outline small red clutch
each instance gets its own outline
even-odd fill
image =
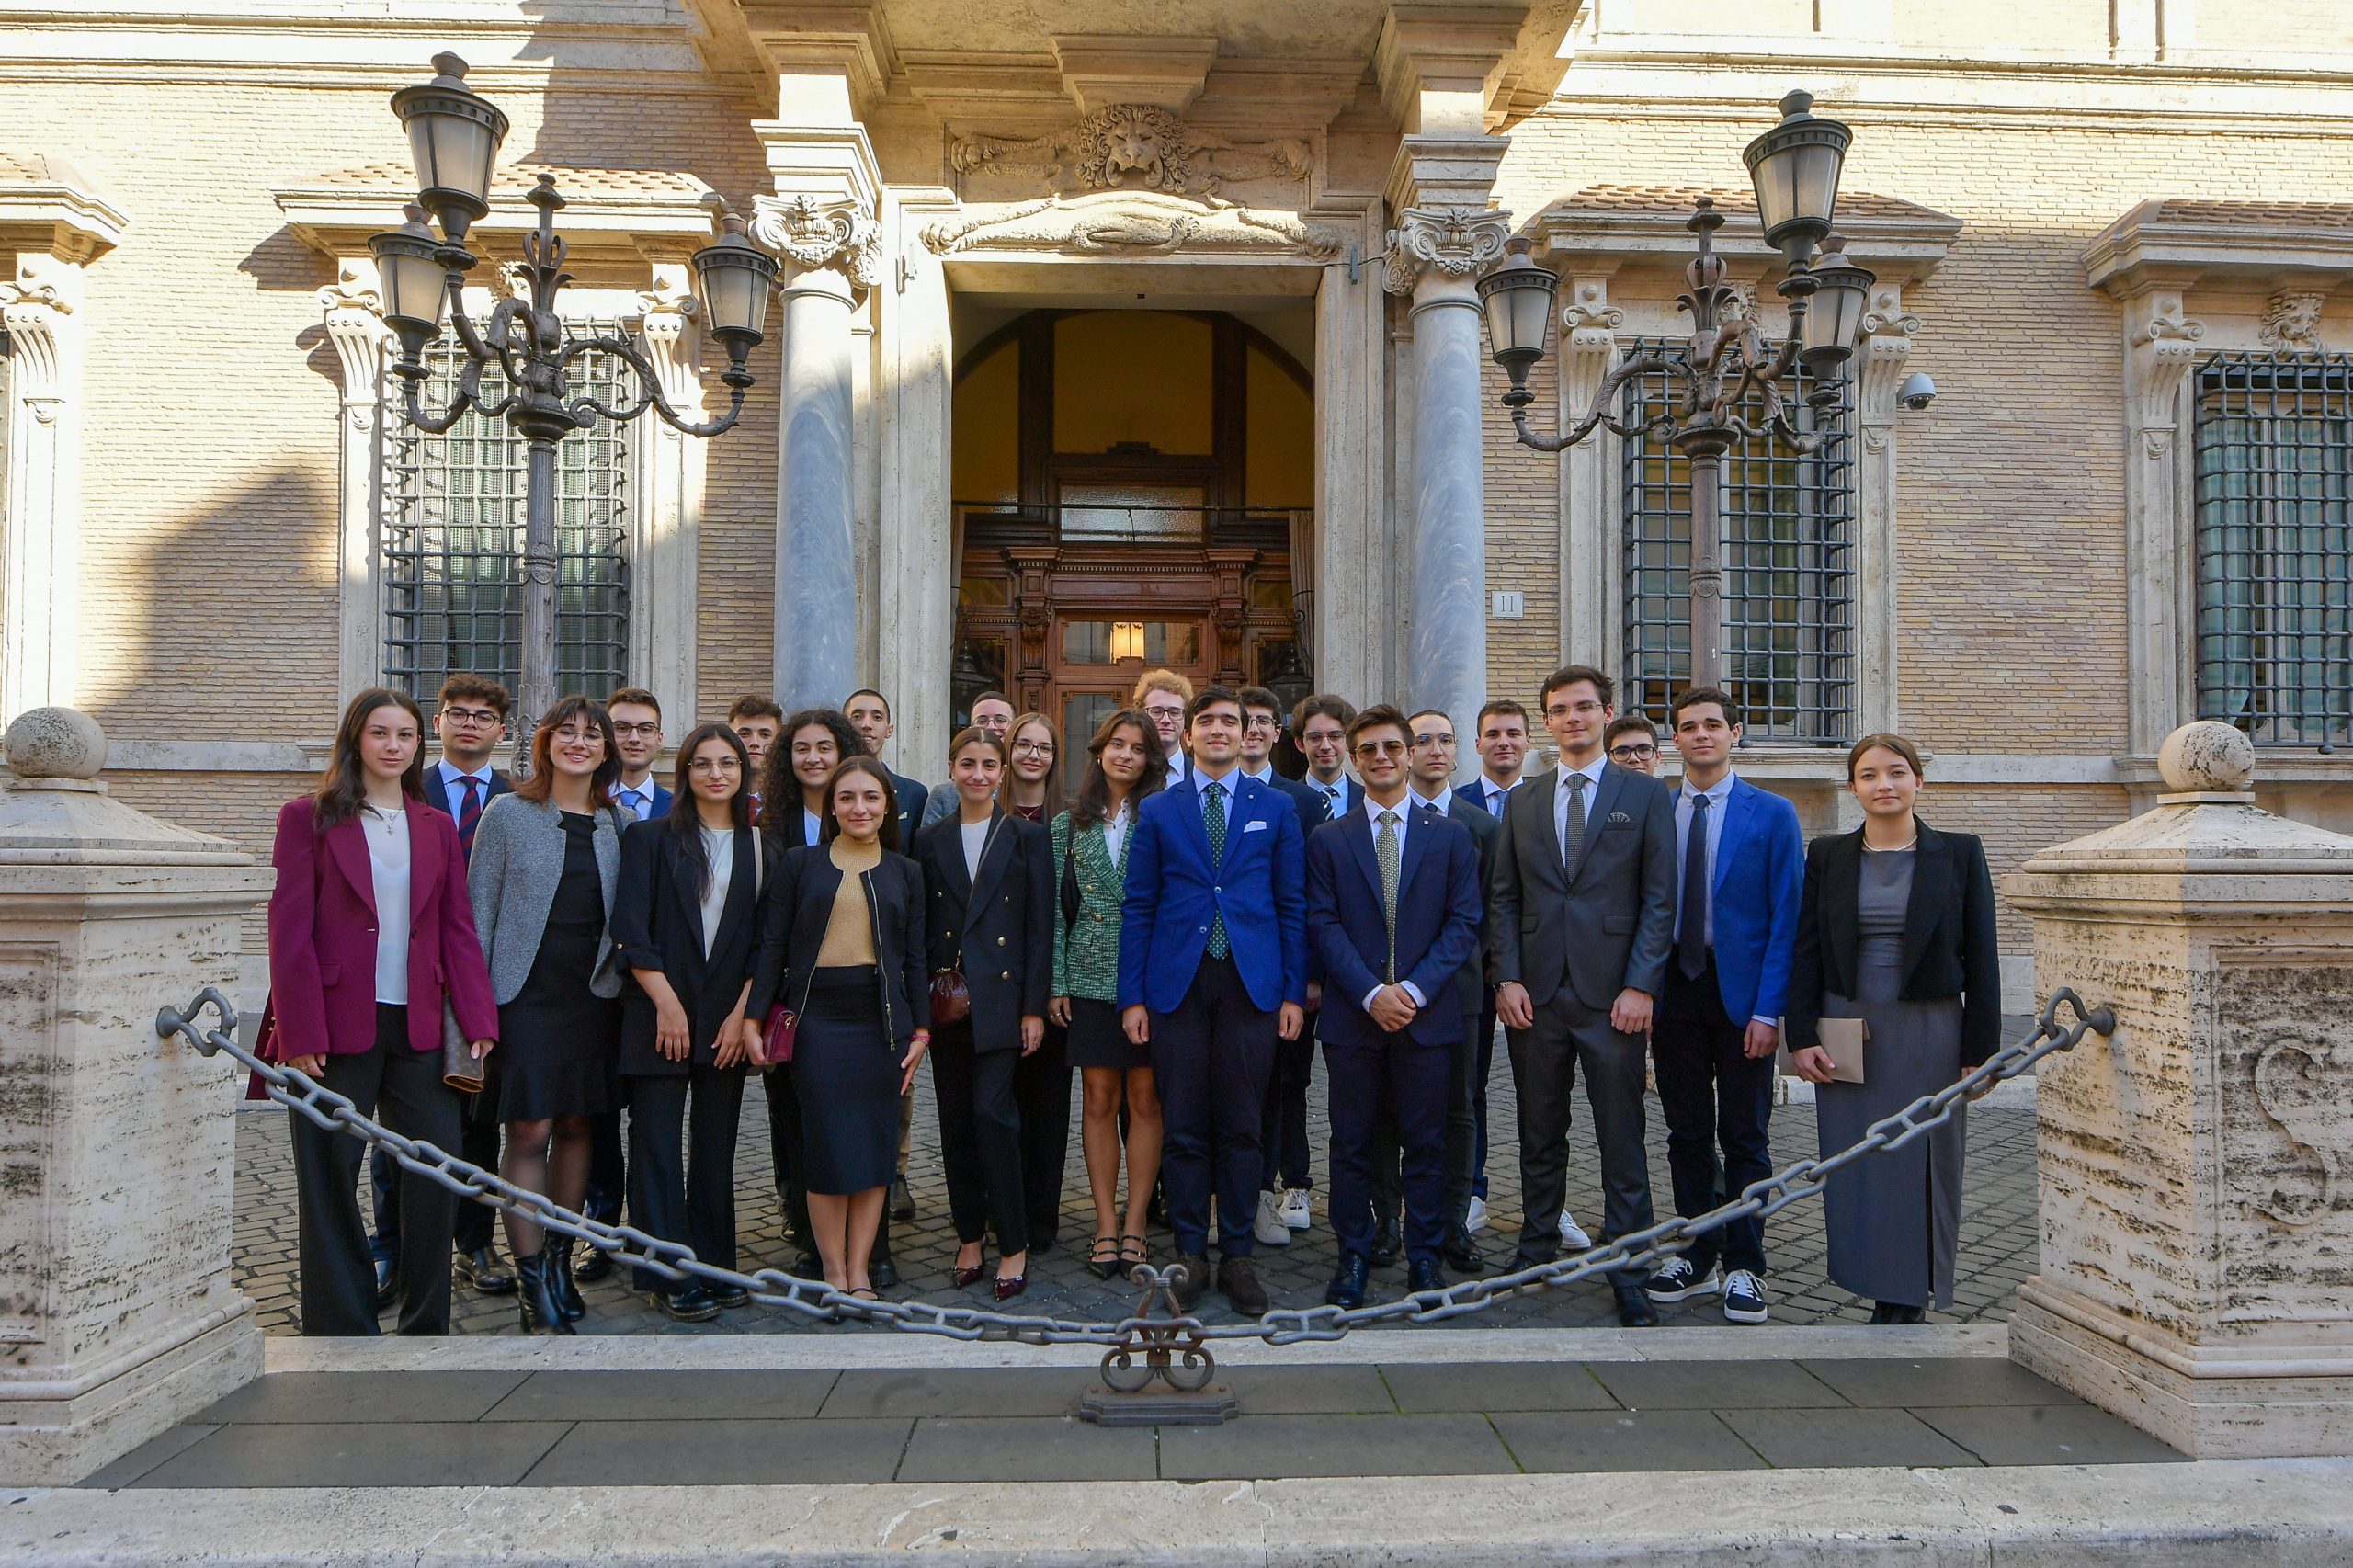
[[[780,1002],[772,1005],[765,1017],[763,1043],[767,1064],[771,1066],[788,1064],[792,1060],[797,1031],[797,1016]]]

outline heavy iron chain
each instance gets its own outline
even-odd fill
[[[873,1301],[773,1268],[748,1274],[703,1264],[683,1244],[580,1215],[432,1145],[405,1138],[358,1112],[351,1101],[290,1067],[265,1062],[233,1038],[239,1017],[225,994],[207,986],[186,1010],[165,1006],[156,1017],[158,1038],[182,1037],[206,1057],[223,1051],[256,1074],[267,1096],[331,1131],[344,1131],[387,1151],[403,1167],[436,1180],[461,1198],[495,1206],[674,1283],[694,1279],[746,1291],[753,1299],[820,1321],[858,1320],[957,1339],[1100,1345],[1139,1354],[1153,1346],[1198,1346],[1207,1340],[1256,1338],[1273,1345],[1338,1340],[1353,1330],[1385,1324],[1441,1322],[1476,1312],[1523,1290],[1556,1288],[1660,1262],[1688,1247],[1694,1238],[1742,1219],[1764,1219],[1824,1189],[1831,1174],[1873,1153],[1902,1148],[1951,1118],[1963,1102],[2028,1070],[2047,1055],[2073,1049],[2087,1032],[2110,1035],[2117,1025],[2112,1008],[2086,1008],[2073,989],[2061,988],[2045,1003],[2033,1035],[2001,1051],[1953,1083],[1873,1123],[1862,1140],[1831,1155],[1799,1161],[1704,1215],[1667,1221],[1568,1257],[1359,1308],[1275,1309],[1253,1322],[1211,1325],[1190,1316],[1132,1316],[1115,1322],[1082,1322],[918,1301]],[[1169,1281],[1148,1266],[1139,1266],[1135,1282],[1146,1286],[1145,1315]],[[222,1020],[216,1028],[195,1021],[209,1006]],[[2063,1007],[2075,1017],[2072,1025],[2059,1022]]]

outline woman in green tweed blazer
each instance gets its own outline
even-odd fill
[[[1140,801],[1165,782],[1165,768],[1153,720],[1140,710],[1116,711],[1101,724],[1088,746],[1089,767],[1071,809],[1055,817],[1051,826],[1058,898],[1050,1018],[1068,1028],[1069,1061],[1082,1072],[1083,1147],[1097,1216],[1088,1267],[1106,1279],[1148,1259],[1145,1214],[1159,1171],[1163,1121],[1147,1049],[1130,1042],[1120,1026],[1116,1002],[1119,947],[1127,847]],[[1124,1103],[1129,1188],[1123,1224],[1117,1200]]]

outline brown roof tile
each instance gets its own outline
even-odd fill
[[[1556,204],[1555,210],[1688,214],[1699,196],[1712,197],[1716,207],[1729,215],[1752,216],[1756,206],[1753,190],[1658,186],[1605,185],[1587,187]],[[1838,210],[1842,215],[1862,217],[1938,216],[1934,210],[1894,198],[1859,191],[1845,191],[1839,195]]]
[[[2166,199],[2153,203],[2154,210],[2145,214],[2143,222],[2167,221],[2257,227],[2353,228],[2353,203],[2241,202],[2203,199]]]
[[[502,166],[493,179],[494,193],[513,193],[516,187],[529,187],[543,173],[554,176],[558,187],[572,198],[651,196],[698,199],[710,188],[694,176],[672,171],[637,168],[585,167],[519,163]],[[415,191],[416,176],[411,165],[387,163],[329,172],[306,182],[307,188],[377,191]]]

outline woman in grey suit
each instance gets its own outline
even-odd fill
[[[599,704],[574,696],[557,702],[533,733],[531,776],[483,811],[467,878],[474,916],[489,965],[507,1057],[497,1112],[506,1130],[501,1176],[574,1210],[585,1201],[591,1158],[590,1117],[619,1108],[617,1074],[621,984],[608,928],[620,873],[619,825],[610,795],[620,767],[609,719]],[[570,1237],[543,1237],[541,1227],[510,1213],[506,1223],[520,1281],[520,1308],[524,1328],[567,1335],[585,1311],[570,1269]]]
[[[1873,1123],[1986,1061],[1998,1046],[2000,990],[1994,893],[1981,839],[1972,835],[1934,831],[1915,814],[1924,770],[1917,748],[1900,735],[1874,734],[1857,742],[1848,756],[1849,787],[1864,808],[1864,825],[1851,833],[1817,838],[1809,847],[1786,1019],[1793,1068],[1816,1085],[1819,1149],[1825,1157],[1861,1140]],[[1873,1324],[1917,1324],[1929,1301],[1950,1308],[1965,1144],[1965,1119],[1959,1106],[1949,1120],[1904,1147],[1875,1154],[1834,1172],[1824,1193],[1829,1276],[1840,1285],[1874,1301]],[[1864,1083],[1832,1081],[1835,1052],[1823,1046],[1824,1019],[1864,1019]]]

